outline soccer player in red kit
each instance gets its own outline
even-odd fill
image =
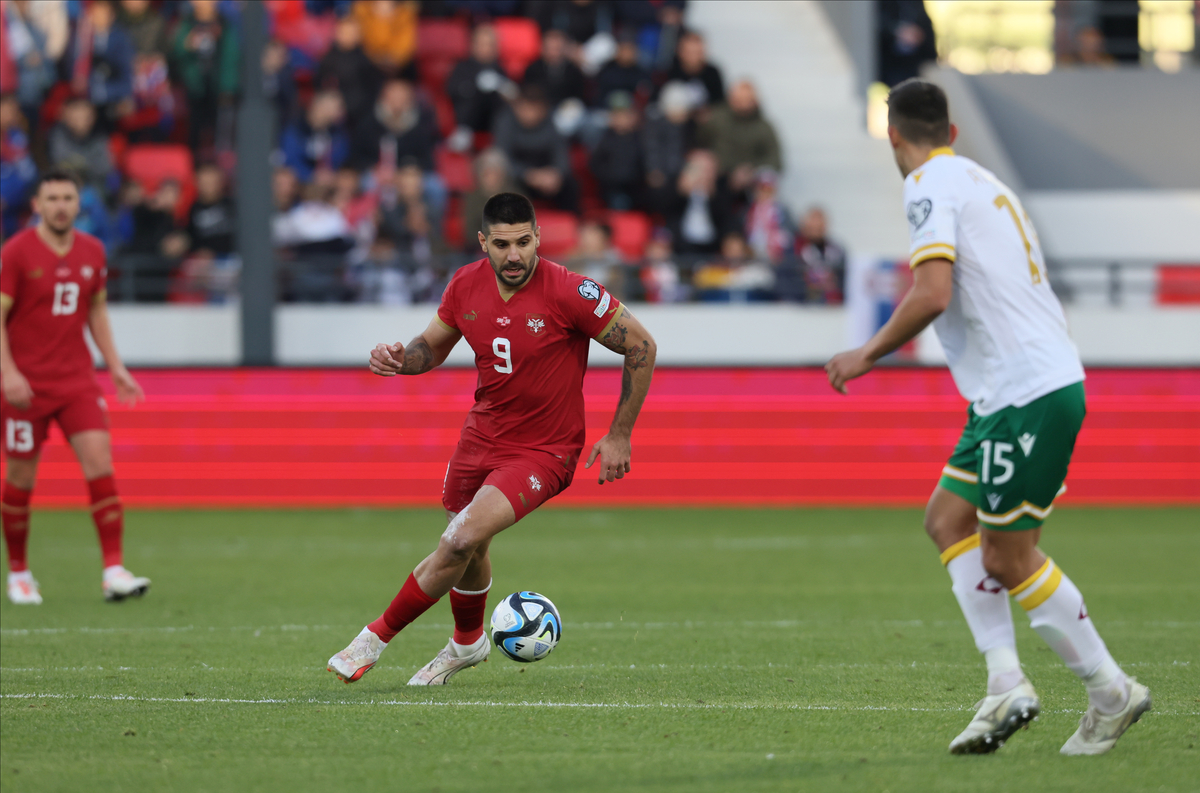
[[[26,560],[31,494],[35,483],[39,454],[52,420],[57,423],[76,454],[85,477],[103,557],[102,591],[106,600],[117,601],[146,593],[151,581],[128,572],[122,565],[123,508],[114,484],[108,417],[83,332],[87,326],[107,365],[121,403],[134,404],[145,396],[123,364],[116,349],[106,307],[106,255],[101,241],[72,227],[79,212],[79,189],[72,175],[55,171],[41,177],[32,205],[40,219],[35,227],[16,234],[0,250],[0,377],[3,393],[0,408],[6,475],[0,507],[4,537],[9,556],[8,598],[16,604],[40,604],[43,600]]]
[[[417,566],[389,607],[328,663],[328,669],[350,684],[372,668],[385,648],[399,632],[449,592],[455,625],[453,636],[444,650],[410,679],[409,685],[441,685],[462,669],[486,660],[491,647],[483,628],[487,593],[491,584],[490,542],[497,535],[570,485],[585,439],[583,384],[591,338],[625,357],[619,404],[609,432],[593,446],[585,468],[600,458],[600,484],[622,478],[630,469],[630,435],[651,382],[657,346],[642,324],[599,284],[538,256],[539,234],[533,207],[524,196],[502,192],[486,202],[479,241],[487,257],[457,271],[447,288],[436,316],[424,333],[407,345],[379,345],[371,352],[370,371],[385,376],[422,374],[441,364],[459,339],[465,337],[475,354],[479,376],[475,399],[447,471],[442,498],[449,522],[436,549]]]

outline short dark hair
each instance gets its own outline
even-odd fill
[[[42,185],[49,183],[60,182],[71,182],[79,191],[80,187],[80,181],[77,175],[73,171],[61,168],[55,168],[41,174],[34,191],[35,196],[39,192]]]
[[[490,227],[497,224],[514,225],[524,223],[530,223],[536,225],[536,219],[534,207],[528,198],[516,193],[507,192],[497,194],[488,199],[483,209],[482,230],[485,236],[489,233]]]
[[[893,87],[888,96],[888,119],[890,124],[896,127],[902,137],[912,143],[944,146],[950,143],[950,125],[947,96],[938,85],[918,78],[910,78]]]

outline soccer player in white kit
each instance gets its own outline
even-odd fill
[[[972,722],[949,745],[953,754],[990,753],[1039,714],[1041,702],[1019,665],[1008,595],[1012,595],[1028,614],[1032,627],[1086,685],[1089,704],[1078,729],[1060,750],[1069,755],[1104,753],[1152,705],[1149,690],[1121,671],[1096,631],[1078,587],[1038,547],[1042,524],[1062,490],[1074,443],[1085,413],[1084,371],[1068,333],[1062,308],[1049,285],[1037,235],[1018,198],[990,172],[949,148],[956,136],[944,92],[934,84],[913,78],[898,85],[889,94],[889,138],[904,181],[904,198],[910,230],[914,284],[883,328],[862,347],[836,355],[826,366],[831,386],[845,394],[847,381],[867,373],[878,359],[908,342],[932,322],[959,390],[970,403],[967,425],[928,503],[924,524],[950,574],[953,590],[988,669],[987,691]]]

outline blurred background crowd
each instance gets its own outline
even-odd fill
[[[707,55],[704,37],[683,25],[685,0],[572,0],[560,3],[492,0],[266,0],[272,38],[260,57],[265,91],[275,106],[272,233],[284,301],[400,304],[437,300],[454,269],[482,255],[476,238],[483,202],[497,191],[514,190],[530,196],[539,210],[543,255],[601,281],[623,299],[655,302],[780,300],[840,304],[844,290],[845,252],[832,238],[821,206],[788,207],[776,195],[783,162],[777,135],[751,81],[730,79]],[[112,299],[132,301],[221,302],[236,294],[238,214],[231,189],[237,177],[234,130],[241,79],[240,4],[231,0],[0,0],[0,163],[3,236],[10,236],[30,221],[27,198],[39,172],[51,166],[73,170],[83,184],[81,228],[101,238],[110,252]]]

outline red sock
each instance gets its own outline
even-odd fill
[[[461,645],[473,645],[483,634],[484,617],[488,593],[491,585],[489,581],[488,587],[478,592],[465,592],[453,587],[450,593],[450,601],[455,623],[453,641]]]
[[[28,570],[27,559],[27,542],[29,531],[29,523],[31,491],[20,489],[10,483],[5,483],[0,503],[0,519],[2,523],[3,533],[9,556],[9,570],[15,573]]]
[[[107,475],[88,481],[92,515],[99,539],[105,568],[122,564],[123,507],[117,493],[113,476]]]
[[[401,590],[381,616],[366,627],[374,633],[384,642],[389,642],[402,630],[437,602],[422,591],[414,575],[410,574]]]

